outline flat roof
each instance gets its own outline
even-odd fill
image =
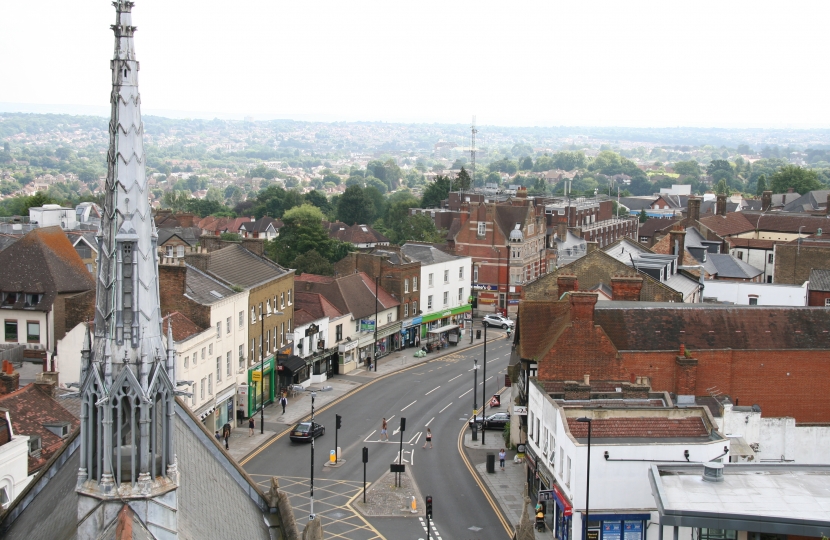
[[[666,465],[652,464],[649,473],[649,479],[660,516],[660,523],[668,526],[699,527],[743,531],[800,535],[817,537],[830,535],[830,465],[765,464],[735,464],[725,463],[723,469],[723,482],[703,481],[703,464]]]

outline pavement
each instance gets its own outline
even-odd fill
[[[267,405],[264,410],[264,432],[260,434],[260,413],[256,415],[256,425],[253,436],[249,436],[247,422],[231,433],[229,454],[238,461],[245,462],[265,444],[300,421],[309,417],[311,412],[311,391],[316,391],[315,410],[341,398],[360,387],[392,373],[441,357],[453,354],[482,343],[482,339],[477,339],[471,344],[467,335],[459,344],[421,358],[414,357],[417,348],[409,348],[391,353],[377,361],[377,372],[361,368],[344,375],[336,375],[323,383],[314,384],[298,395],[288,398],[285,414],[278,404]],[[473,465],[483,484],[507,521],[515,528],[521,516],[526,482],[526,469],[523,462],[514,463],[515,450],[508,450],[505,471],[501,471],[496,461],[496,471],[493,475],[486,472],[486,453],[497,453],[505,444],[499,431],[487,431],[486,445],[481,444],[481,433],[478,441],[472,441],[469,429],[465,434],[464,451],[468,459]],[[396,515],[406,514],[404,501],[392,496],[381,509],[360,508],[363,515]],[[419,493],[413,492],[406,477],[405,488],[400,490],[407,500],[415,494],[419,515],[422,511],[423,500]],[[552,538],[549,530],[543,533],[535,531],[536,538],[540,540]],[[487,342],[494,342],[505,337],[503,332],[499,332]],[[386,498],[377,496],[386,490],[380,489],[373,497],[377,502]],[[377,483],[375,489],[388,483],[382,481]]]

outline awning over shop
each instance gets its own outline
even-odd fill
[[[429,334],[437,334],[435,335],[442,333],[459,328],[459,326],[457,325],[446,325],[429,331]]]
[[[466,304],[461,306],[449,309],[439,312],[427,315],[422,316],[422,322],[425,323],[463,313],[470,311],[472,309],[470,304]]]
[[[279,365],[278,369],[281,371],[288,371],[294,373],[306,367],[306,361],[298,356],[294,355],[291,355],[284,361]]]
[[[215,403],[210,403],[205,406],[197,410],[194,415],[199,417],[200,421],[204,419],[215,411],[216,407]]]
[[[397,321],[388,324],[378,329],[377,338],[380,339],[396,333],[401,330],[402,321]]]

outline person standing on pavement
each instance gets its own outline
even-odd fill
[[[249,433],[249,437],[253,436],[254,433],[255,421],[253,416],[251,416],[248,421]]]
[[[229,440],[231,433],[231,427],[229,423],[225,423],[223,427],[223,437],[225,445],[226,450],[229,450]]]
[[[426,437],[426,439],[424,444],[422,448],[426,448],[426,445],[429,444],[431,450],[433,448],[432,441],[432,436],[430,428],[427,428]]]
[[[505,469],[505,463],[506,453],[503,447],[498,454],[500,463],[500,467],[503,472]]]
[[[284,394],[280,397],[280,398],[279,402],[282,407],[282,412],[283,416],[285,414],[285,410],[287,403],[287,399]]]
[[[387,421],[385,417],[382,420],[381,433],[380,440],[382,440],[385,438],[388,442]]]

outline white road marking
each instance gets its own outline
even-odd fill
[[[410,440],[409,444],[413,445],[417,445],[422,434],[423,433],[419,431],[416,435],[415,439],[414,441]]]
[[[408,408],[412,405],[418,401],[416,400],[414,401],[402,409],[401,408],[401,412],[402,412]]]
[[[462,376],[461,374],[460,374],[455,377],[449,380],[448,382],[451,382],[456,379]]]
[[[425,425],[425,427],[428,427],[432,421],[433,421],[435,417],[432,417]]]
[[[432,390],[431,390],[425,394],[425,396],[428,395],[441,387],[440,385],[438,386]]]
[[[454,403],[450,402],[449,404],[439,411],[439,413],[441,413],[448,408]]]
[[[485,382],[490,380],[494,378],[494,376],[490,376],[492,377],[487,378]]]
[[[472,390],[471,388],[470,390],[469,390],[463,394],[458,397],[459,399],[463,397],[473,391]]]

